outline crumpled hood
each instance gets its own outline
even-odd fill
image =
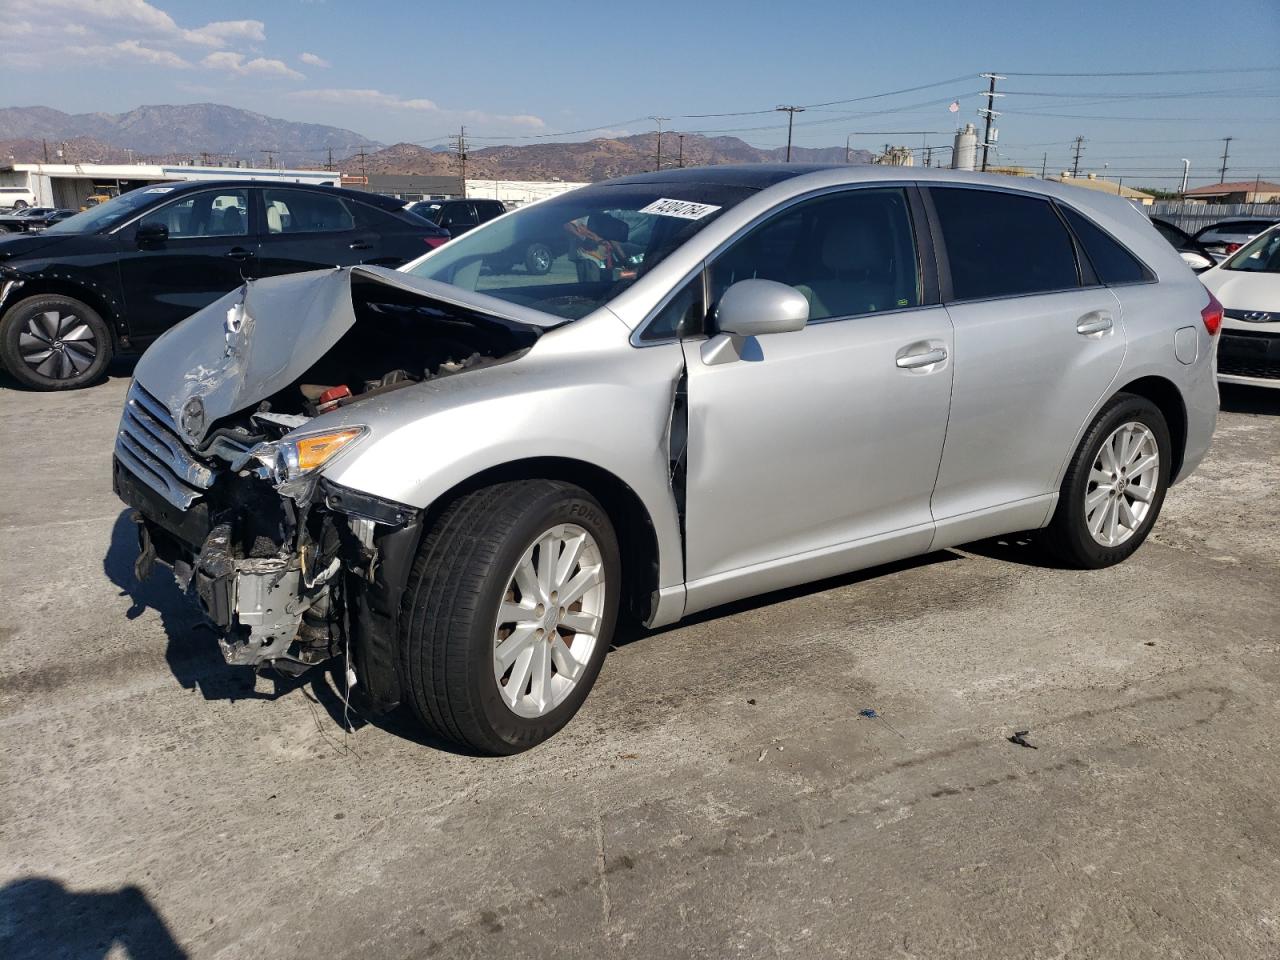
[[[167,407],[188,443],[199,446],[213,422],[244,409],[281,390],[315,364],[356,321],[351,288],[353,279],[369,280],[420,295],[426,300],[465,306],[520,324],[543,328],[560,324],[557,318],[493,298],[386,268],[359,266],[278,276],[252,281],[201,310],[165,333],[144,353],[135,370],[135,380]]]

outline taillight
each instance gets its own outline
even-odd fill
[[[1242,244],[1229,242],[1225,244],[1225,254],[1233,254],[1241,248]]]
[[[434,249],[442,245],[450,239],[448,236],[441,236],[434,235],[430,236],[426,236],[423,238],[426,245],[430,248]]]
[[[1208,333],[1213,336],[1219,332],[1224,314],[1223,306],[1211,291],[1207,291],[1209,296],[1209,301],[1206,306],[1202,308],[1201,313],[1202,321]]]

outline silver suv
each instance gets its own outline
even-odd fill
[[[229,663],[298,671],[338,656],[345,695],[362,695],[364,710],[408,704],[428,728],[479,753],[513,753],[548,739],[576,713],[596,677],[620,615],[654,628],[728,601],[987,537],[1030,529],[1065,564],[1099,569],[1127,558],[1149,535],[1169,486],[1195,469],[1211,441],[1218,406],[1212,358],[1222,310],[1165,240],[1125,201],[1046,183],[929,170],[785,165],[674,170],[600,183],[506,214],[397,271],[358,266],[254,281],[166,333],[139,361],[116,444],[115,489],[140,515],[139,577],[163,560],[216,624]],[[531,270],[510,254],[536,242],[558,251],[548,270]]]

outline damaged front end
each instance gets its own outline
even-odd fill
[[[224,345],[217,361],[155,357],[166,345],[163,337],[142,360],[126,402],[115,447],[114,488],[137,513],[140,548],[135,573],[145,580],[157,560],[171,567],[181,588],[195,597],[217,632],[227,663],[296,673],[343,654],[375,707],[390,708],[399,698],[394,666],[398,601],[421,530],[421,509],[339,485],[324,476],[325,467],[356,454],[370,431],[359,411],[378,416],[393,392],[519,357],[536,340],[539,330],[508,318],[494,317],[373,274],[341,271],[279,279],[263,298],[249,293],[219,306]],[[274,317],[263,306],[309,304],[309,317]],[[178,328],[175,340],[187,352],[209,336]],[[295,335],[287,338],[258,336],[270,324],[291,324]],[[284,356],[262,356],[266,341],[292,347]],[[165,376],[165,364],[188,363],[187,374]]]

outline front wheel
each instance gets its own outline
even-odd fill
[[[1124,561],[1144,542],[1161,510],[1170,478],[1171,444],[1167,423],[1161,411],[1148,399],[1130,394],[1119,394],[1100,412],[1082,440],[1064,478],[1055,515],[1046,533],[1046,545],[1052,554],[1069,565],[1084,568],[1101,568]]]
[[[401,677],[408,702],[428,729],[471,750],[488,754],[511,754],[535,746],[552,736],[573,717],[593,685],[611,639],[618,608],[621,564],[616,535],[604,509],[588,492],[570,484],[551,480],[525,480],[494,485],[463,496],[447,508],[424,539],[412,569],[401,606]]]
[[[17,302],[0,318],[0,360],[11,375],[28,387],[48,391],[75,389],[93,383],[103,376],[112,355],[112,342],[109,328],[97,312],[81,301],[63,295],[36,295]]]

